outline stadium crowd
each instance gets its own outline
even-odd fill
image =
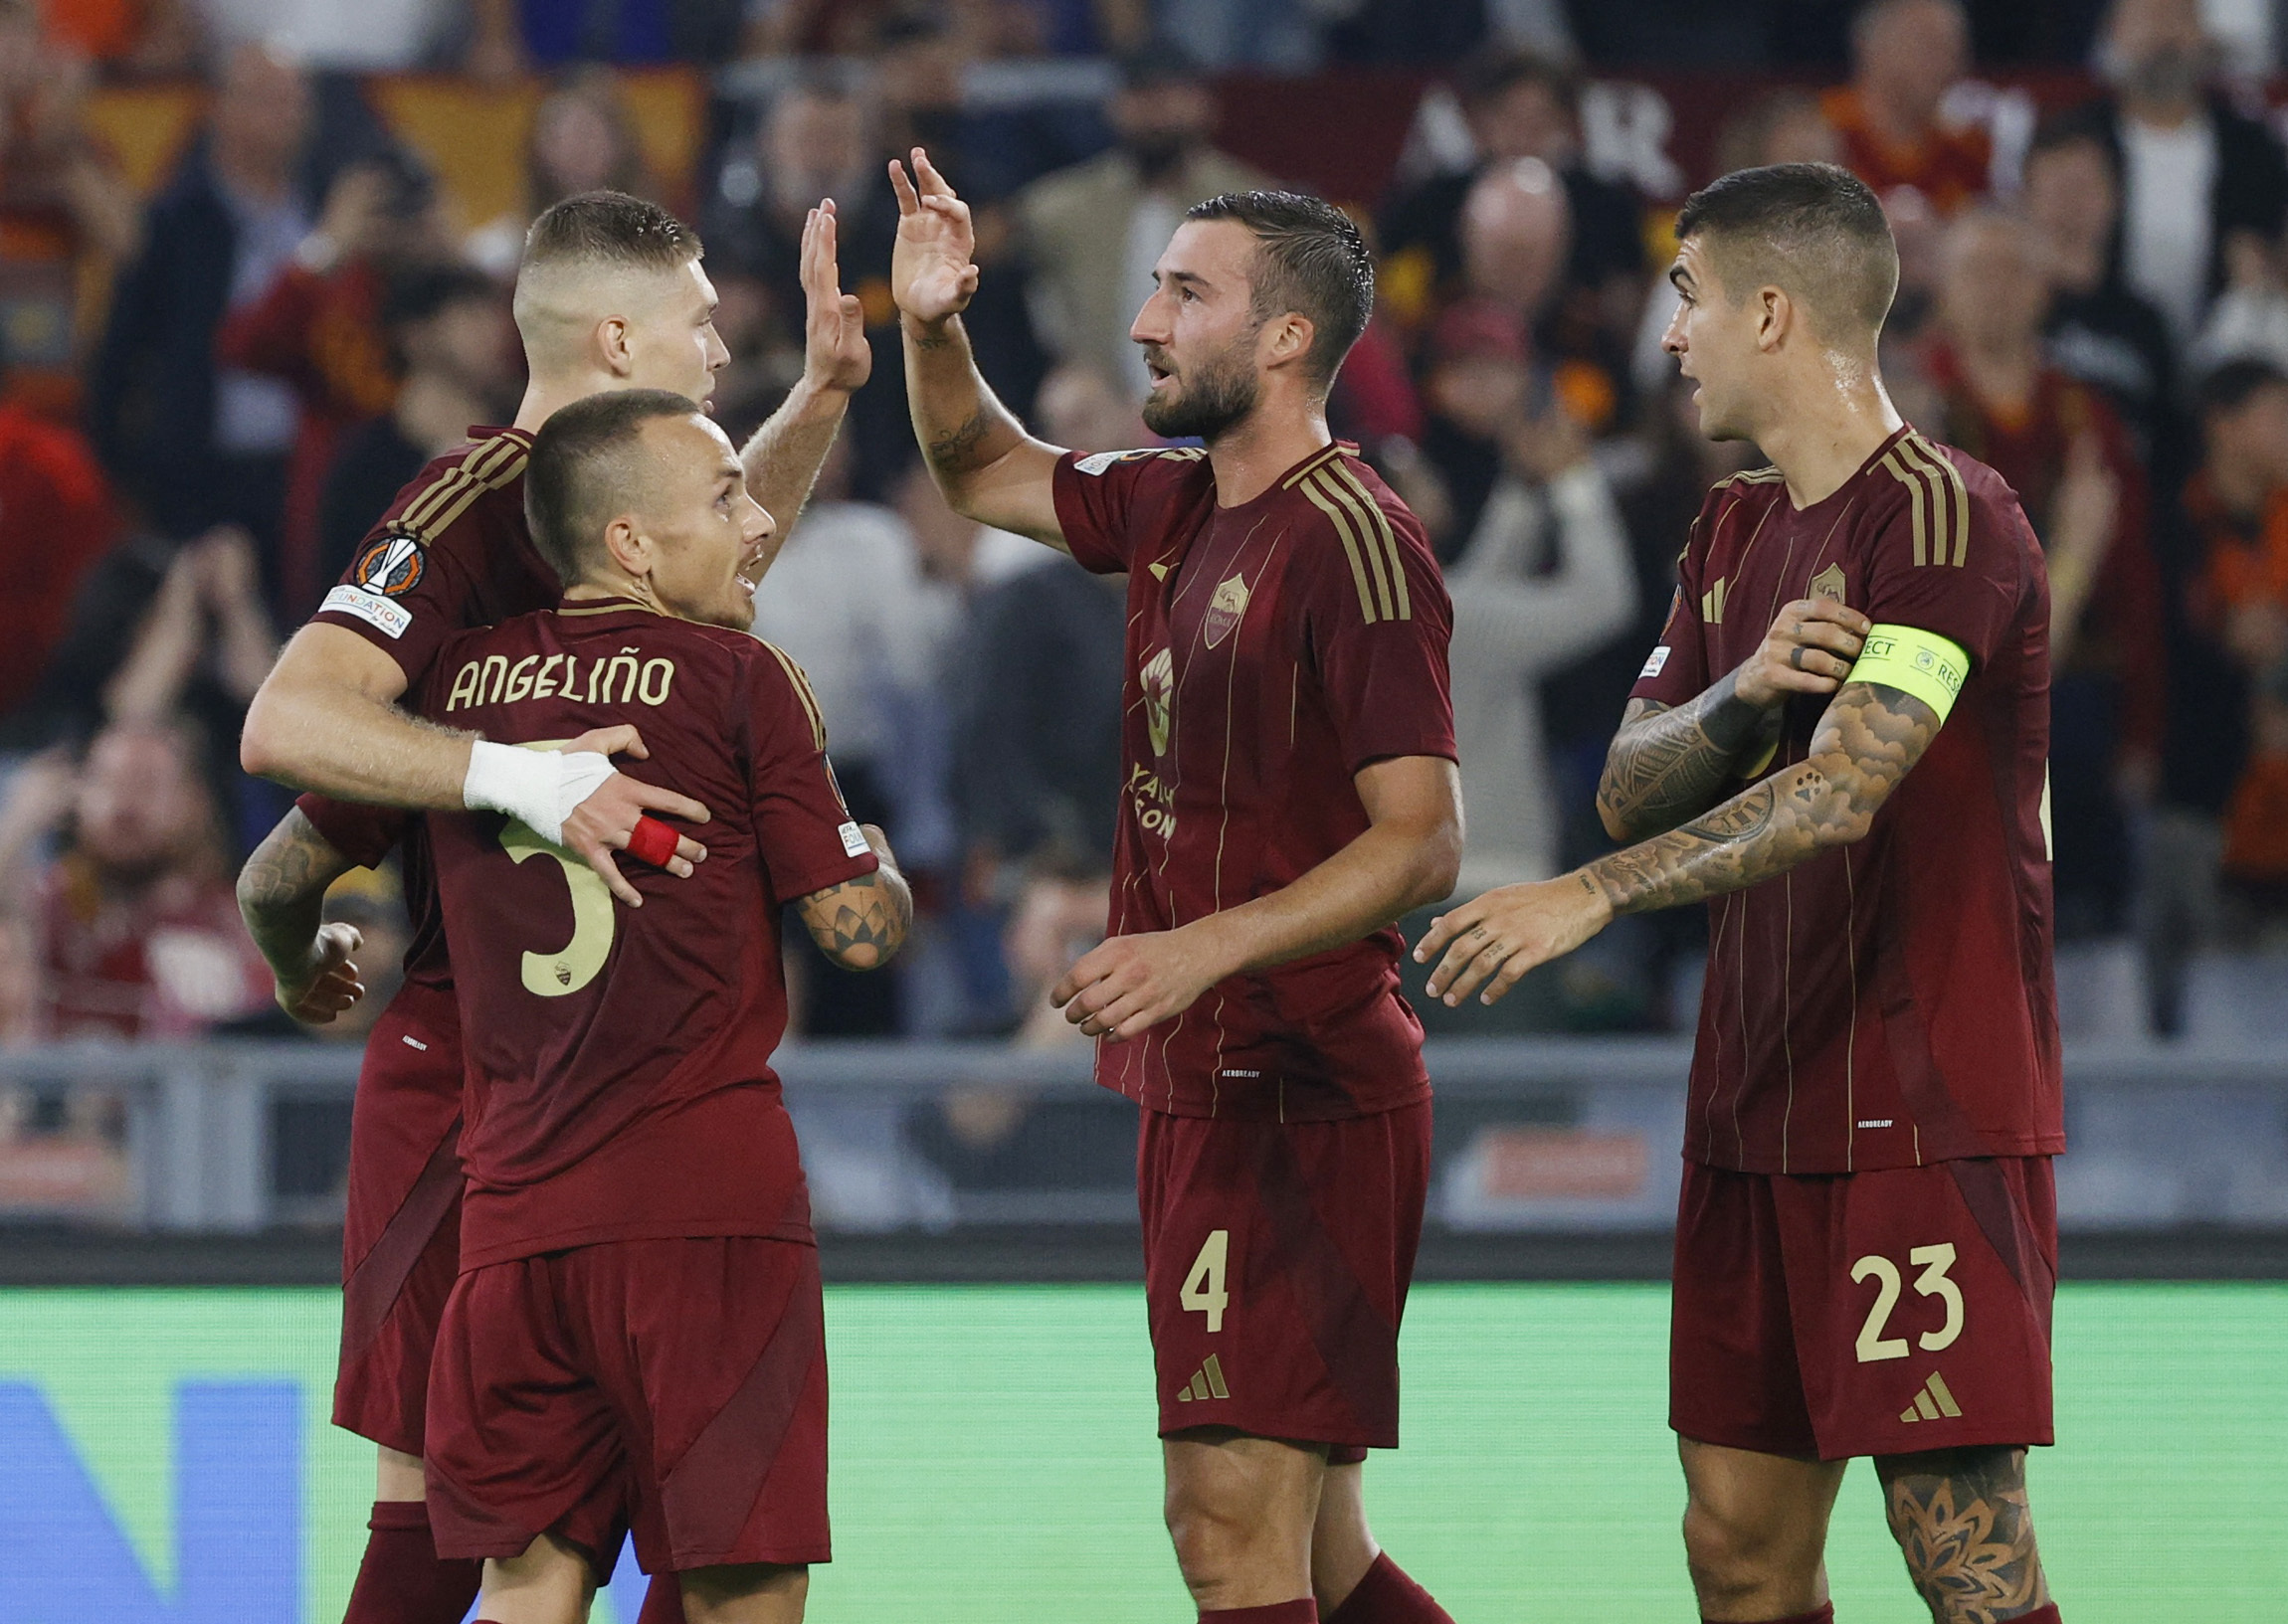
[[[1707,151],[1670,150],[1681,181],[1775,160],[1841,161],[1885,198],[1905,261],[1883,366],[1904,416],[2007,476],[2047,550],[2056,610],[2052,816],[2068,1021],[2187,1031],[2193,966],[2277,938],[2288,893],[2288,159],[2263,94],[2267,42],[2208,31],[2196,0],[2080,5],[1565,6],[1554,0],[831,0],[293,4],[290,0],[0,0],[0,1043],[289,1030],[232,905],[231,873],[287,802],[237,768],[237,726],[278,645],[342,573],[391,491],[475,424],[506,422],[522,380],[505,288],[524,221],[556,199],[605,185],[658,199],[699,226],[732,358],[714,404],[735,442],[762,420],[802,368],[797,247],[807,207],[838,199],[845,281],[864,300],[878,359],[819,489],[759,597],[756,629],[808,668],[855,814],[888,829],[914,878],[922,926],[894,974],[853,978],[803,949],[798,1025],[808,1035],[985,1035],[1071,1041],[1042,992],[1103,929],[1117,773],[1123,599],[1103,578],[951,513],[914,455],[885,275],[896,218],[883,160],[921,142],[978,206],[983,289],[967,320],[985,372],[1048,441],[1089,451],[1147,444],[1130,322],[1158,248],[1191,202],[1283,178],[1218,145],[1220,73],[1374,68],[1421,106],[1385,196],[1353,199],[1382,256],[1380,305],[1333,398],[1333,418],[1424,519],[1456,600],[1452,681],[1471,838],[1462,891],[1555,872],[1605,847],[1591,802],[1608,739],[1674,590],[1674,560],[1710,481],[1756,460],[1751,447],[1704,443],[1660,348],[1670,196],[1600,148],[1597,82],[1695,60],[1788,72],[1730,109]],[[1509,1029],[1664,1030],[1688,1015],[1697,919],[1633,918],[1500,1012]],[[531,99],[513,207],[481,219],[393,123],[374,77],[417,69]],[[172,158],[137,186],[93,109],[102,97],[191,80],[206,89]],[[705,132],[678,173],[640,129],[636,78],[684,64]],[[990,71],[1112,60],[1118,87],[1102,100],[1010,91],[1052,80]],[[336,898],[369,933],[393,929],[386,875]],[[1979,80],[1975,48],[2040,85],[2012,100]]]

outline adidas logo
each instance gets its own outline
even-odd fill
[[[1179,1402],[1210,1399],[1228,1399],[1231,1395],[1226,1385],[1218,1356],[1212,1353],[1208,1356],[1187,1387],[1177,1394]]]
[[[1913,1404],[1901,1412],[1899,1419],[1907,1423],[1936,1420],[1940,1418],[1960,1418],[1963,1413],[1940,1373],[1934,1372],[1916,1395]]]

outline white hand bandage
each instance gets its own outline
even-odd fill
[[[514,817],[552,844],[562,845],[564,820],[616,771],[605,756],[592,752],[560,753],[478,741],[474,744],[464,787],[464,803],[469,809],[502,812]]]

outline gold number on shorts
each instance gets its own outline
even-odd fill
[[[1203,1312],[1207,1317],[1207,1333],[1220,1333],[1230,1296],[1227,1286],[1228,1260],[1230,1235],[1228,1229],[1218,1229],[1211,1232],[1193,1263],[1180,1291],[1180,1305],[1185,1312]]]
[[[1869,1254],[1856,1261],[1851,1268],[1851,1279],[1855,1284],[1871,1275],[1877,1278],[1878,1288],[1876,1299],[1856,1339],[1855,1350],[1858,1362],[1870,1362],[1910,1356],[1909,1344],[1902,1338],[1885,1338],[1880,1335],[1896,1304],[1902,1289],[1902,1273],[1890,1260],[1879,1255]]]
[[[521,984],[532,993],[546,997],[566,995],[587,987],[599,974],[608,957],[617,927],[613,900],[607,884],[595,870],[547,842],[522,822],[511,819],[503,827],[498,838],[512,860],[520,864],[536,853],[553,859],[564,873],[573,910],[574,928],[570,940],[555,953],[522,953]]]
[[[1870,1253],[1853,1264],[1850,1277],[1855,1284],[1873,1275],[1877,1281],[1877,1296],[1856,1339],[1855,1352],[1860,1363],[1907,1357],[1910,1352],[1907,1340],[1881,1336],[1902,1292],[1902,1270],[1888,1258]],[[1908,1262],[1922,1270],[1913,1284],[1918,1295],[1940,1297],[1946,1306],[1946,1319],[1940,1331],[1919,1335],[1917,1343],[1926,1352],[1940,1352],[1956,1343],[1965,1327],[1966,1305],[1960,1288],[1946,1273],[1957,1262],[1957,1250],[1951,1242],[1911,1249]]]
[[[1959,1287],[1945,1273],[1957,1260],[1956,1248],[1951,1242],[1912,1249],[1909,1262],[1923,1267],[1914,1285],[1920,1295],[1942,1297],[1946,1306],[1946,1320],[1940,1331],[1921,1335],[1917,1343],[1925,1352],[1939,1352],[1952,1345],[1961,1335],[1965,1322],[1966,1304]]]

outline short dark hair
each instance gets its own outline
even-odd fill
[[[1572,67],[1556,58],[1530,50],[1513,50],[1472,57],[1455,76],[1454,89],[1465,108],[1473,110],[1493,102],[1521,84],[1539,85],[1571,117],[1580,117],[1581,77]]]
[[[526,519],[534,546],[568,588],[579,580],[593,555],[612,510],[611,504],[633,473],[629,458],[647,422],[697,415],[701,409],[687,398],[669,391],[638,389],[591,395],[562,408],[549,417],[535,436],[526,465],[524,499]]]
[[[2197,416],[2204,420],[2215,415],[2236,412],[2261,390],[2288,384],[2288,375],[2272,362],[2257,357],[2243,356],[2226,360],[2202,375],[2194,388],[2193,395]]]
[[[1837,318],[1872,334],[1879,331],[1896,291],[1899,270],[1896,244],[1879,200],[1864,182],[1835,164],[1797,162],[1735,171],[1690,195],[1676,220],[1676,238],[1705,237],[1733,298],[1758,285],[1776,284],[1804,300],[1822,336],[1841,337],[1845,333],[1825,328],[1823,318]]]
[[[452,304],[479,300],[504,302],[504,292],[488,275],[469,265],[448,264],[419,267],[390,278],[381,303],[380,322],[385,330],[428,319]]]
[[[1300,313],[1313,324],[1314,338],[1305,362],[1306,375],[1320,390],[1330,386],[1346,355],[1368,325],[1375,299],[1375,276],[1372,256],[1357,226],[1339,209],[1320,199],[1288,192],[1258,190],[1224,194],[1194,205],[1185,216],[1190,221],[1237,221],[1257,238],[1251,304],[1257,322],[1290,312]]]
[[[704,254],[698,235],[658,205],[622,192],[598,191],[574,195],[549,207],[533,222],[526,235],[519,269],[587,263],[645,270],[672,271]]]
[[[2027,145],[2026,158],[2078,144],[2089,143],[2098,147],[2110,166],[2117,166],[2113,140],[2109,134],[2100,109],[2092,106],[2074,108],[2042,119],[2036,125]]]

